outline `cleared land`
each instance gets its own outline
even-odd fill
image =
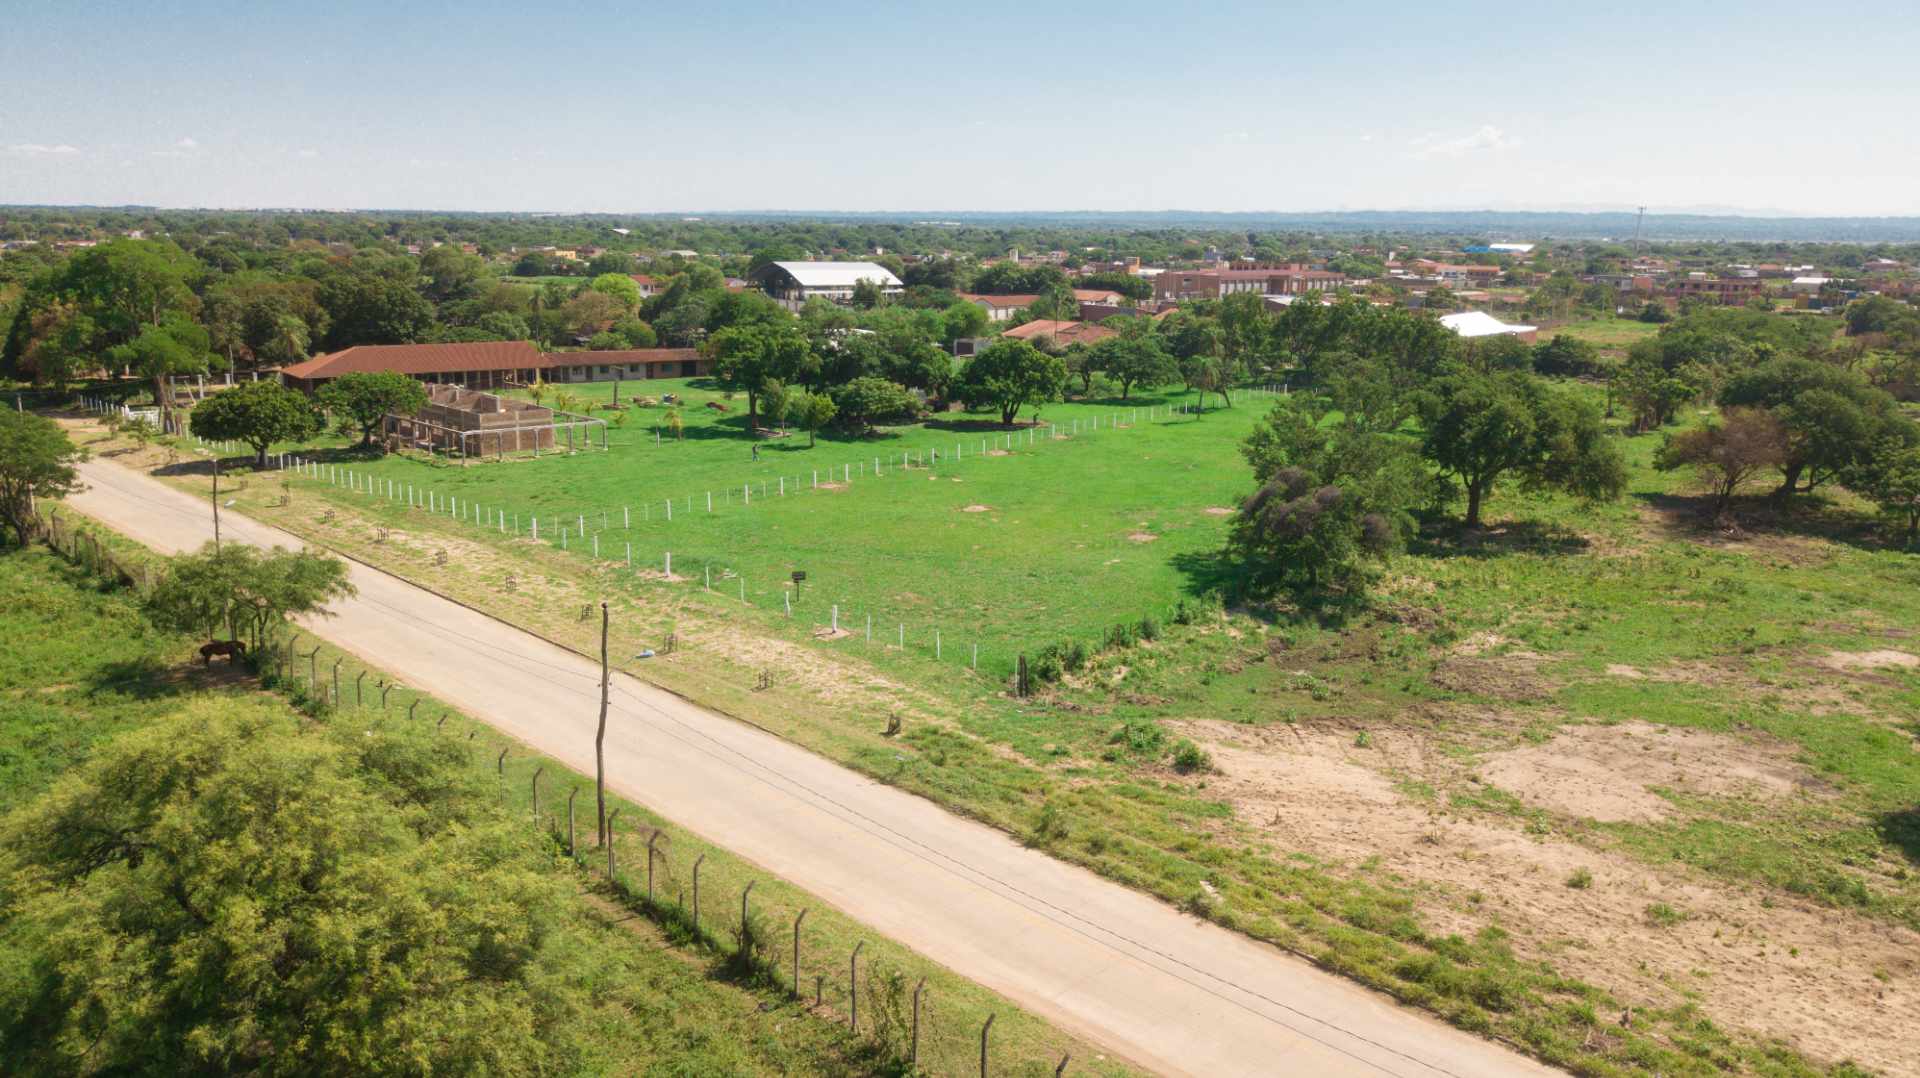
[[[1231,927],[1277,942],[1464,1025],[1510,1037],[1546,1057],[1600,1073],[1817,1073],[1850,1059],[1897,1074],[1916,1069],[1905,1034],[1920,1017],[1913,981],[1920,972],[1920,823],[1920,728],[1920,559],[1882,547],[1858,506],[1842,502],[1784,512],[1743,504],[1744,534],[1709,531],[1684,479],[1650,469],[1653,436],[1627,441],[1635,472],[1627,499],[1600,509],[1503,492],[1489,506],[1493,528],[1473,536],[1438,529],[1391,565],[1376,608],[1343,619],[1216,609],[1149,642],[1102,651],[1087,670],[1041,700],[1009,700],[1002,679],[920,654],[813,640],[815,622],[633,573],[414,511],[401,528],[344,493],[296,484],[293,504],[276,509],[266,484],[241,496],[243,507],[564,640],[590,642],[576,615],[586,598],[616,590],[634,604],[623,641],[637,651],[676,631],[683,647],[645,675]],[[1026,467],[1056,500],[1076,497],[1070,441],[1059,456],[978,460],[981,470]],[[428,473],[475,484],[563,467],[617,469],[619,454]],[[1091,557],[1061,582],[1003,562],[994,590],[1093,593]],[[1235,434],[1212,414],[1213,438],[1184,444],[1196,474],[1236,474]],[[944,498],[928,496],[879,545],[905,551],[956,515]],[[1173,563],[1174,540],[1138,544],[1169,564],[1143,571],[1184,589],[1207,581],[1208,565]],[[844,507],[843,535],[859,535],[867,504],[857,477],[853,491],[792,504]],[[1095,624],[1139,616],[1134,594],[1084,596]],[[1067,514],[1020,538],[1040,551],[1076,542],[1078,521]],[[1208,747],[1216,769],[1176,770],[1172,750],[1182,736]],[[745,443],[732,441],[712,476],[746,474]],[[851,577],[871,550],[849,545],[839,555]],[[881,736],[888,711],[906,719],[900,738]]]

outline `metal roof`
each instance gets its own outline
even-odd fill
[[[1440,320],[1441,324],[1464,338],[1469,338],[1530,332],[1538,328],[1533,326],[1506,324],[1480,310],[1444,315]]]
[[[800,286],[810,288],[849,288],[863,280],[870,281],[883,287],[903,287],[903,282],[883,266],[870,262],[837,262],[779,261],[772,263],[792,277]]]

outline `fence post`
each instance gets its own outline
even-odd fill
[[[332,670],[332,681],[334,702],[337,707],[341,697],[339,670],[344,661],[344,657],[337,658]]]
[[[853,951],[850,960],[850,1030],[857,1032],[858,998],[857,965],[859,956],[864,946],[864,941],[859,941]]]
[[[700,869],[706,855],[704,852],[697,857],[692,869],[692,887],[693,903],[691,911],[691,917],[694,934],[697,940],[699,932],[699,920],[700,908],[699,893]]]
[[[615,879],[616,865],[616,853],[615,824],[620,810],[616,808],[608,817],[607,824],[607,853],[609,882],[613,883]]]
[[[650,904],[654,899],[654,865],[656,844],[661,832],[656,828],[648,840],[647,887],[647,897]]]
[[[570,791],[567,804],[568,850],[570,858],[576,856],[577,846],[577,831],[575,823],[575,800],[579,792],[578,786],[573,786]]]
[[[443,728],[445,723],[451,714],[445,711],[436,723],[436,729],[437,731]]]
[[[410,703],[408,714],[408,719],[410,720],[414,719],[419,700],[417,699]]]
[[[757,881],[750,880],[743,890],[741,902],[740,941],[740,949],[743,956],[750,957],[749,903],[750,893]]]
[[[987,1078],[988,1072],[988,1047],[990,1031],[994,1021],[994,1015],[990,1013],[983,1026],[981,1034],[980,1061],[980,1078]]]
[[[504,776],[504,759],[510,749],[504,747],[497,758],[497,774]]]
[[[926,981],[923,976],[916,985],[912,997],[912,1019],[909,1062],[911,1068],[917,1068],[918,1060],[918,1048],[920,1035],[921,1000]]]
[[[384,712],[387,707],[387,697],[394,686],[392,683],[387,683],[382,687],[381,698],[381,707]]]
[[[361,670],[356,678],[356,706],[363,706],[364,701],[363,684],[367,671]]]
[[[794,923],[793,936],[793,993],[796,999],[800,999],[801,953],[801,927],[807,914],[808,910],[803,908],[798,914]]]
[[[539,783],[544,770],[544,764],[536,768],[531,780],[532,796],[532,814],[537,824],[539,820]]]
[[[1071,1054],[1069,1052],[1064,1054],[1062,1059],[1055,1069],[1054,1074],[1054,1078],[1062,1078],[1071,1059]]]

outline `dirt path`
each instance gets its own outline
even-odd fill
[[[1169,1075],[1545,1075],[1547,1068],[1269,948],[1015,843],[1011,838],[630,677],[616,674],[606,750],[610,786],[817,895],[874,928],[1065,1028]],[[591,773],[599,674],[597,663],[356,562],[350,575],[359,592],[309,628],[575,769]],[[197,548],[212,535],[205,503],[108,461],[81,465],[89,489],[69,500],[74,507],[161,551]],[[297,548],[299,539],[230,512],[223,515],[223,539]]]

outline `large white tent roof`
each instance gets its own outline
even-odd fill
[[[1463,338],[1470,338],[1509,334],[1516,334],[1534,331],[1538,327],[1504,323],[1482,311],[1468,311],[1442,316],[1440,323]]]
[[[892,272],[877,263],[863,261],[851,262],[780,261],[772,263],[790,275],[801,287],[816,288],[842,288],[851,287],[863,280],[885,287],[899,287],[903,284]]]

